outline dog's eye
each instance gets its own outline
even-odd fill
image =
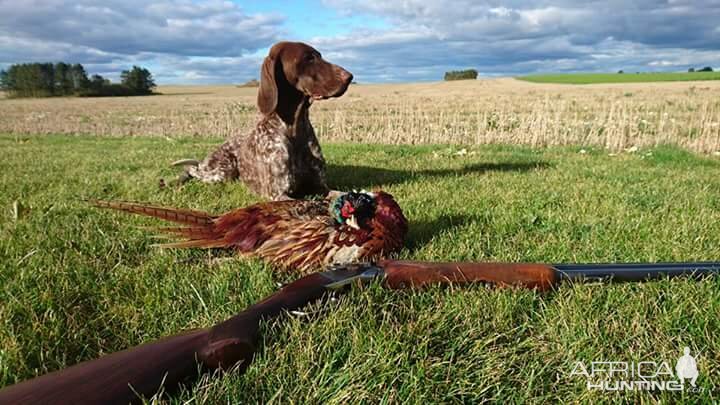
[[[316,55],[311,53],[305,56],[305,61],[308,62],[312,62],[316,60]]]

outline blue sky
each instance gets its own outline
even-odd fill
[[[233,1],[249,13],[275,13],[285,16],[284,26],[290,39],[295,39],[307,41],[315,37],[332,37],[342,34],[346,34],[358,29],[367,28],[383,29],[390,27],[382,18],[364,13],[357,13],[353,14],[343,13],[339,10],[325,5],[321,0],[308,1],[267,0],[269,1]]]
[[[689,67],[720,66],[720,2],[716,0],[534,0],[452,0],[363,0],[259,1],[197,0],[0,0],[0,68],[13,63],[37,61],[62,61],[85,64],[87,71],[115,79],[120,71],[135,64],[150,68],[159,83],[239,83],[258,77],[259,67],[270,45],[280,40],[301,40],[314,46],[329,60],[351,70],[359,82],[407,82],[440,80],[446,70],[476,68],[482,76],[506,76],[542,72],[686,71]]]

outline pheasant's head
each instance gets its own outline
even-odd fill
[[[340,224],[345,224],[355,229],[367,228],[370,221],[375,213],[376,204],[375,199],[372,193],[360,192],[348,192],[336,198],[332,204],[332,211],[334,219]]]

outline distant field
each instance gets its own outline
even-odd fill
[[[531,75],[518,77],[518,79],[531,82],[540,83],[577,84],[616,83],[633,83],[656,82],[679,81],[695,81],[720,80],[720,72],[697,72],[693,73],[625,73],[621,74],[615,73],[589,73],[567,74],[551,74]]]
[[[650,147],[667,144],[677,145],[692,151],[712,154],[720,150],[720,81],[601,84],[590,86],[570,86],[562,84],[534,83],[507,78],[500,79],[406,84],[353,84],[342,98],[315,102],[309,114],[321,142],[342,142],[388,144],[454,144],[463,145],[502,144],[525,145],[537,148],[569,145],[602,147],[615,152],[634,147]],[[255,105],[257,89],[227,86],[160,86],[161,95],[147,97],[20,99],[0,99],[0,133],[21,134],[60,134],[104,136],[156,136],[171,139],[188,136],[226,138],[246,131],[255,123],[257,112]]]

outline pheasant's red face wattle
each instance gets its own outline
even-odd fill
[[[345,201],[345,202],[341,209],[341,214],[343,218],[350,218],[353,214],[355,212],[355,208],[353,207],[349,201]]]

